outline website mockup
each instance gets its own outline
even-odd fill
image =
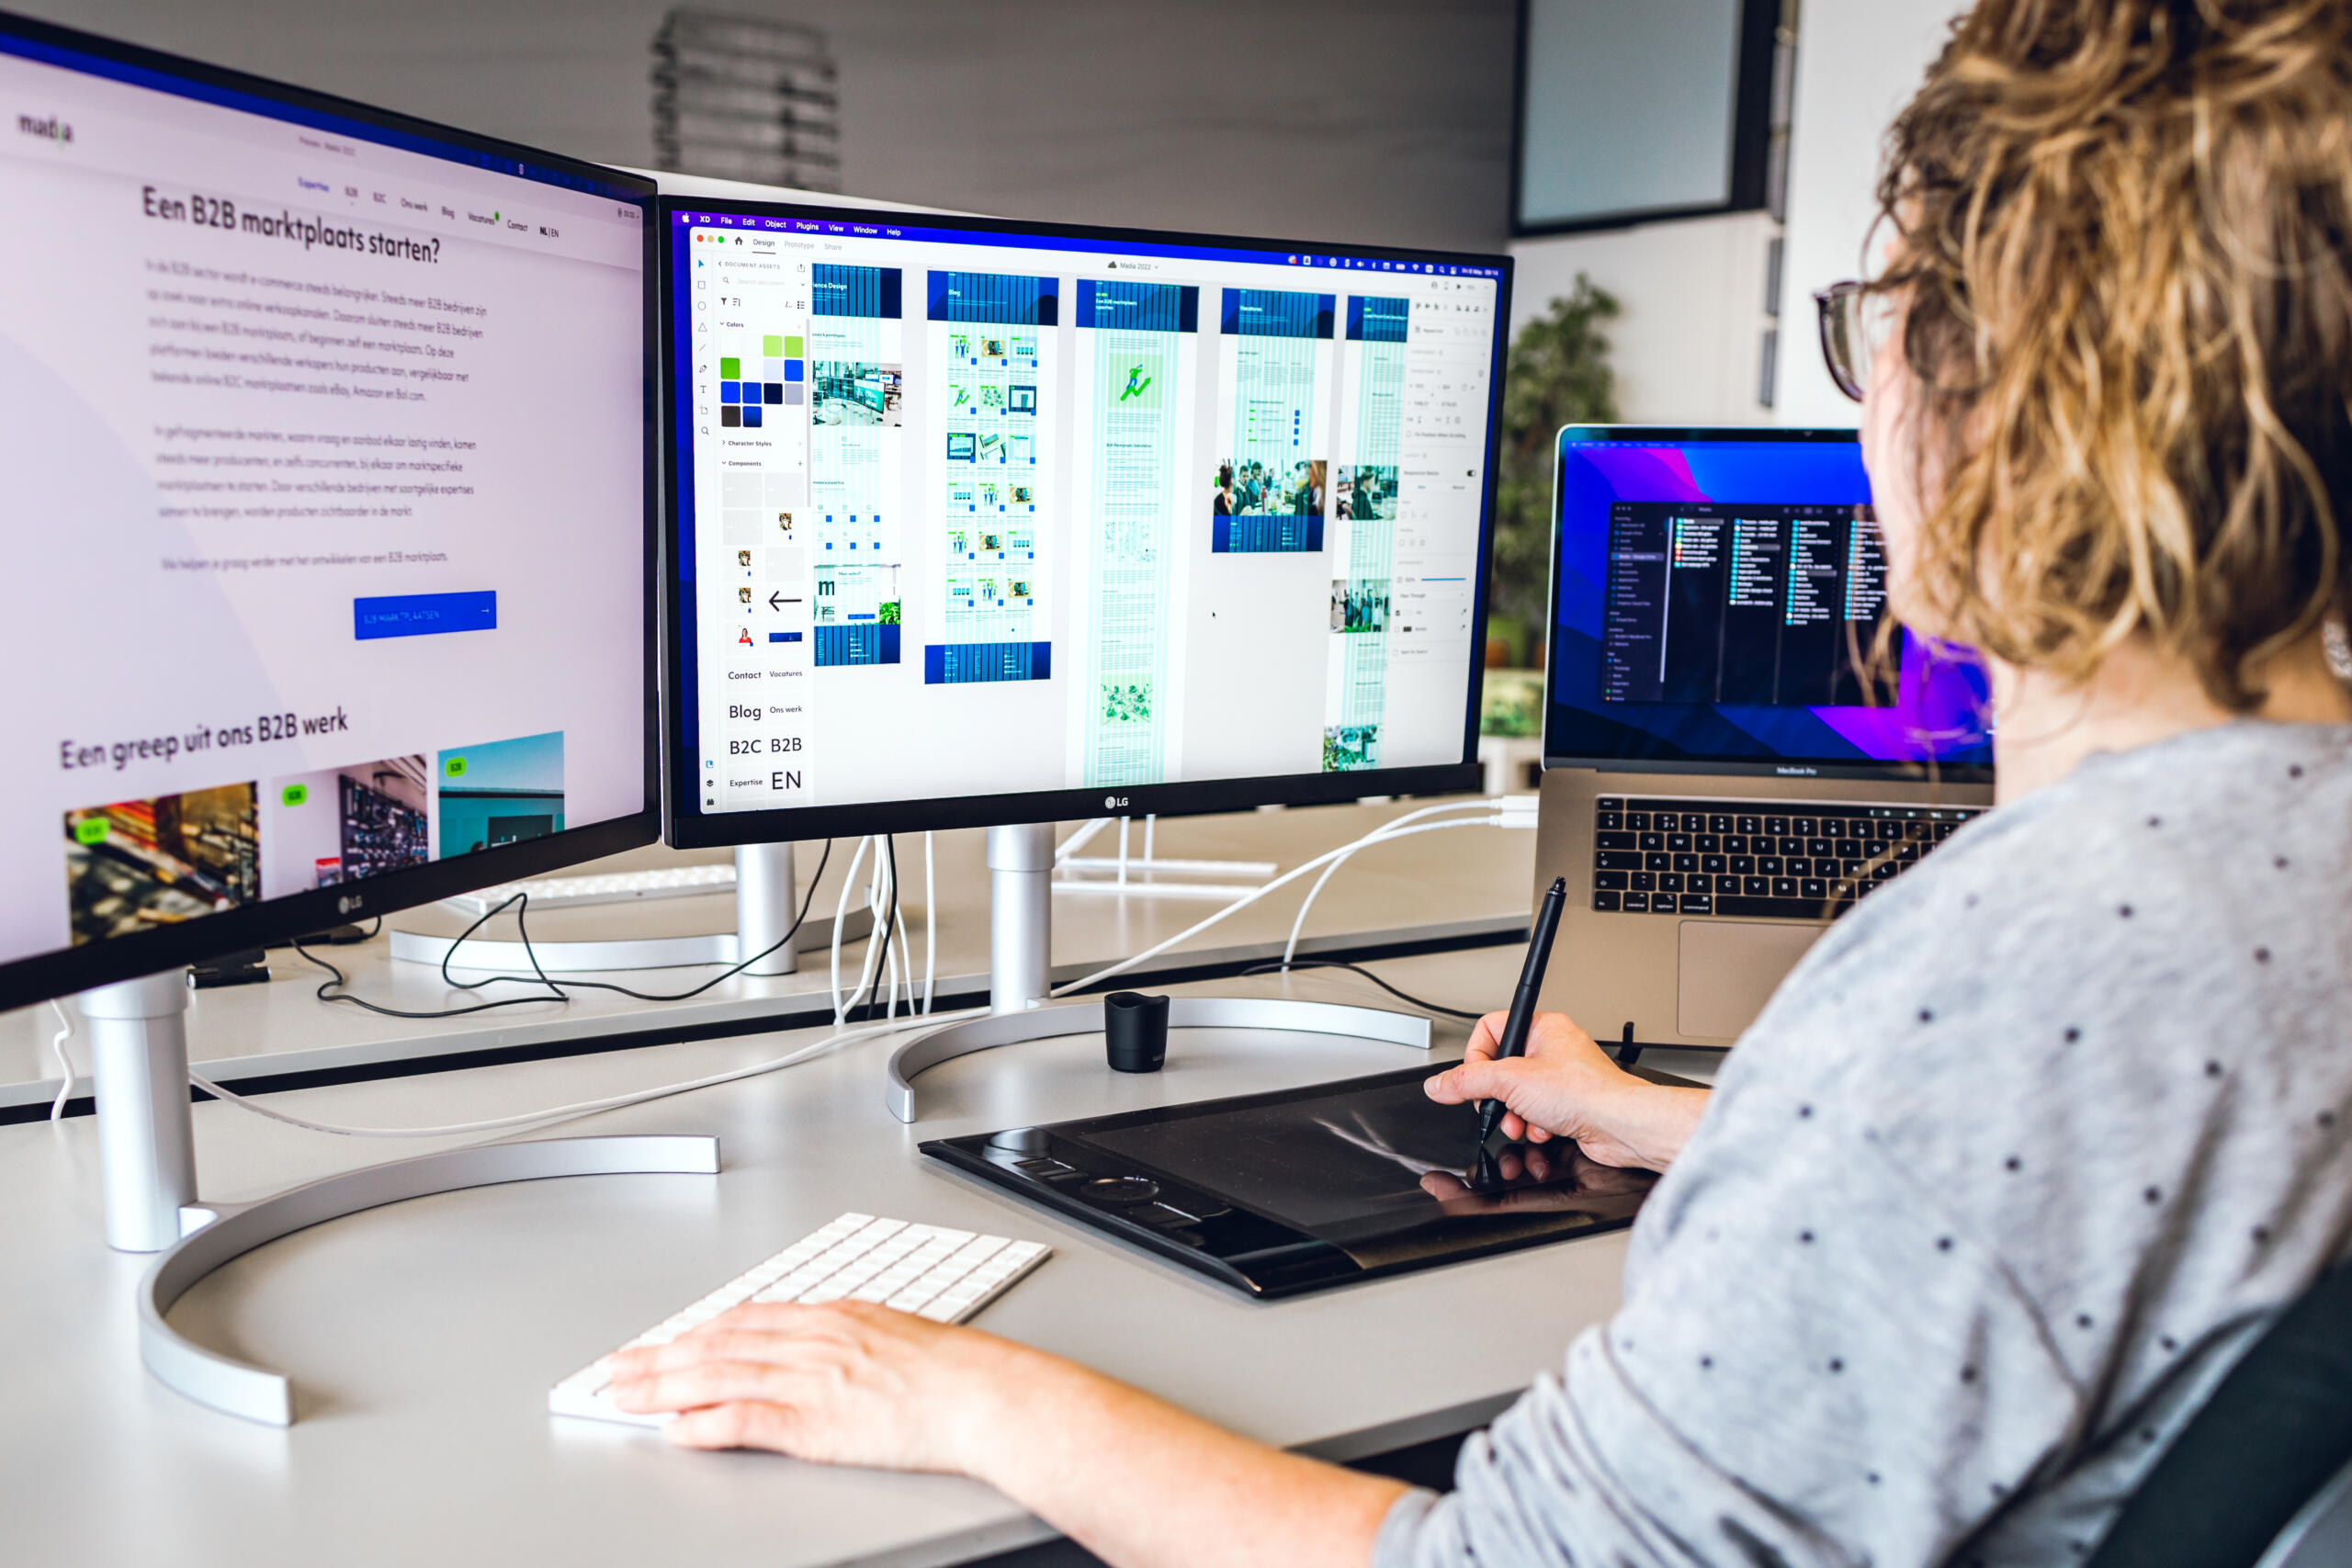
[[[0,574],[0,644],[13,680],[0,847],[0,963],[639,813],[644,808],[644,209],[631,199],[504,172],[506,162],[292,111],[281,118],[254,98],[0,37],[0,189],[17,242],[0,249],[0,470],[8,476],[9,570]]]
[[[682,570],[690,596],[694,739],[701,810],[725,812],[1459,763],[1464,729],[1500,275],[1476,266],[1138,243],[762,214],[672,212]]]

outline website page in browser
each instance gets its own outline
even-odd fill
[[[643,808],[643,211],[631,203],[6,52],[0,40],[0,199],[13,219],[0,255],[0,471],[8,475],[9,569],[0,574],[0,639],[12,688],[0,840],[0,962],[635,813]]]

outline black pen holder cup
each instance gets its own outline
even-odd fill
[[[1162,1069],[1166,1055],[1170,998],[1119,991],[1104,998],[1103,1011],[1108,1064],[1114,1070],[1130,1073],[1151,1073]]]

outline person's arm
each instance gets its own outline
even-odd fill
[[[1428,1080],[1427,1093],[1441,1104],[1501,1099],[1508,1109],[1500,1128],[1509,1138],[1540,1144],[1555,1138],[1573,1139],[1588,1157],[1601,1165],[1665,1170],[1687,1143],[1709,1100],[1709,1090],[1655,1085],[1618,1066],[1580,1027],[1562,1014],[1539,1014],[1532,1022],[1523,1057],[1502,1059],[1495,1055],[1507,1013],[1495,1011],[1477,1021],[1462,1064]]]
[[[1383,1521],[1405,1486],[1289,1454],[1234,1435],[1148,1395],[1070,1362],[972,1329],[947,1328],[882,1306],[842,1303],[824,1306],[758,1305],[738,1308],[668,1346],[622,1355],[613,1396],[624,1410],[686,1410],[664,1429],[673,1442],[695,1448],[760,1447],[818,1461],[969,1474],[986,1482],[1119,1568],[1187,1568],[1205,1561],[1244,1568],[1365,1568]]]

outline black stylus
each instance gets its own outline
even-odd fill
[[[1537,911],[1521,974],[1498,1047],[1497,1059],[1521,1057],[1524,1053],[1527,1036],[1532,1021],[1566,895],[1565,877],[1555,879],[1547,891]],[[1486,1101],[1480,1121],[1479,1144],[1483,1148],[1507,1110],[1503,1101],[1498,1099]]]

